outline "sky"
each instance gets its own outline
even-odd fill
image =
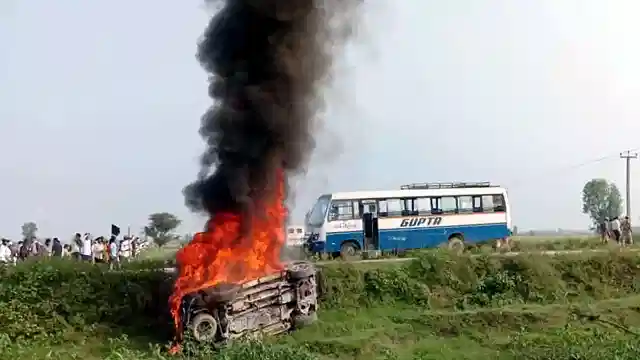
[[[297,177],[291,201],[292,219],[300,221],[319,194],[336,191],[394,189],[405,183],[445,181],[488,181],[505,186],[509,191],[513,221],[520,229],[587,228],[589,221],[581,212],[581,189],[585,182],[595,177],[615,181],[624,193],[625,163],[617,155],[627,149],[640,148],[640,52],[639,1],[557,0],[516,1],[502,0],[381,0],[366,2],[355,38],[337,59],[333,85],[324,91],[328,106],[322,115],[323,125],[316,133],[318,145],[305,175]],[[212,13],[198,0],[92,0],[2,0],[0,9],[0,236],[19,237],[22,223],[35,220],[42,236],[70,237],[75,232],[108,233],[112,222],[137,233],[146,224],[148,213],[170,211],[184,220],[179,232],[199,231],[206,220],[186,210],[181,189],[196,177],[198,156],[204,148],[198,133],[200,118],[211,102],[207,97],[207,76],[195,60],[196,43]],[[632,217],[640,220],[640,160],[632,161]]]

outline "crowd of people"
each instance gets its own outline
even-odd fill
[[[68,244],[64,244],[57,238],[48,238],[43,241],[35,237],[26,238],[21,241],[15,242],[3,238],[0,245],[0,264],[12,264],[36,257],[51,257],[68,258],[80,261],[109,264],[110,269],[119,268],[121,264],[137,257],[146,245],[146,241],[142,241],[139,237],[124,236],[120,240],[115,234],[107,238],[102,236],[95,238],[89,233],[82,235],[77,232]]]
[[[616,217],[608,219],[604,219],[598,226],[598,232],[603,243],[608,243],[611,239],[621,246],[625,246],[633,244],[632,231],[632,226],[628,215],[621,218],[620,217]]]

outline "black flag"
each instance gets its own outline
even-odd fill
[[[114,236],[118,236],[120,233],[120,228],[117,226],[113,224],[111,226],[111,234]]]

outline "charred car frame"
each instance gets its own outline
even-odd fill
[[[247,336],[272,335],[283,333],[309,325],[317,320],[317,271],[313,264],[306,262],[295,262],[287,265],[283,271],[237,285],[222,284],[185,296],[182,301],[181,312],[184,335],[191,336],[197,341],[219,344]]]

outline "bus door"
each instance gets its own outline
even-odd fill
[[[363,225],[363,251],[379,251],[380,249],[379,231],[378,224],[378,210],[377,201],[373,200],[363,200],[361,203],[361,210]]]

